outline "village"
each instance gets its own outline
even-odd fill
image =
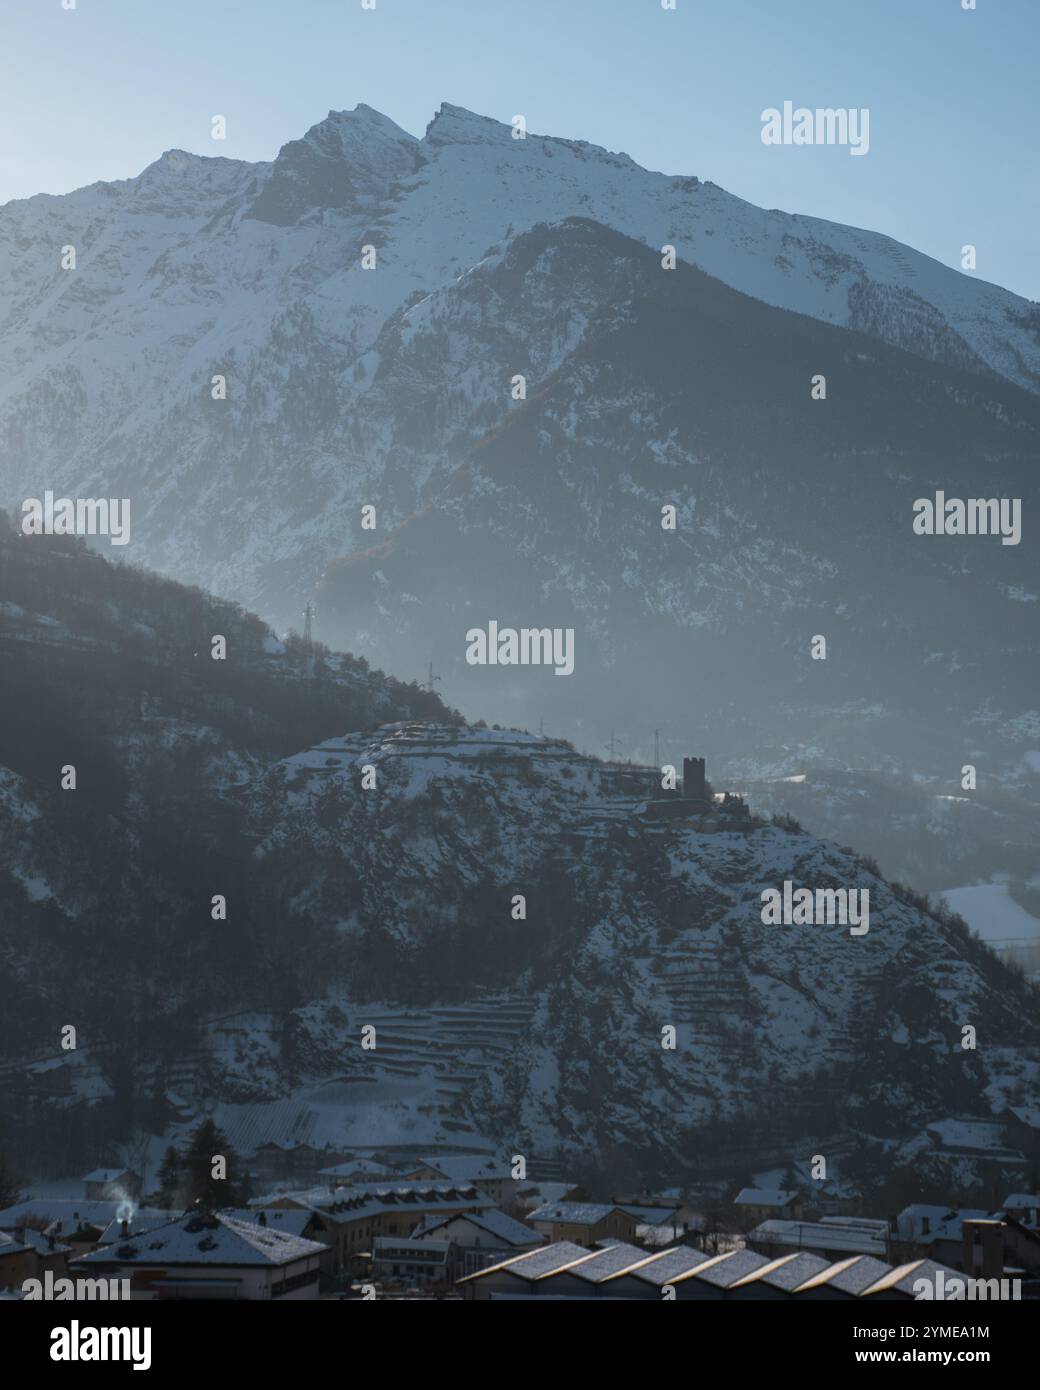
[[[912,1202],[888,1217],[865,1217],[838,1184],[748,1186],[707,1202],[694,1201],[683,1188],[597,1195],[564,1178],[517,1179],[515,1166],[472,1153],[340,1155],[270,1144],[254,1157],[263,1194],[230,1208],[203,1199],[184,1211],[156,1206],[161,1194],[142,1191],[141,1175],[126,1168],[96,1169],[82,1179],[82,1196],[30,1196],[0,1212],[0,1298],[10,1301],[128,1298],[132,1301],[381,1300],[485,1300],[560,1297],[654,1300],[858,1299],[865,1302],[931,1298],[1040,1299],[1040,1194],[1009,1192],[984,1207]]]

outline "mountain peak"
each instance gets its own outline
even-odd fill
[[[512,139],[512,129],[510,125],[471,111],[461,106],[443,101],[425,133],[424,142],[432,145],[466,143],[499,143]]]
[[[312,126],[303,137],[283,145],[266,184],[250,211],[251,217],[279,225],[290,225],[326,209],[345,209],[369,206],[384,198],[393,182],[415,171],[420,142],[383,114],[361,102],[352,110],[330,111],[325,119]]]

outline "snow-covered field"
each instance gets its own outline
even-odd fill
[[[1040,942],[1040,920],[1030,914],[1009,896],[1006,882],[998,880],[990,883],[961,887],[946,891],[942,896],[951,908],[964,918],[975,933],[991,944]]]

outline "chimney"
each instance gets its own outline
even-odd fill
[[[123,1238],[128,1238],[130,1235],[129,1219],[124,1218],[121,1223],[121,1234]]]

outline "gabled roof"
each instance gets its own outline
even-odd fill
[[[139,1177],[133,1170],[125,1168],[97,1169],[85,1175],[82,1182],[103,1183],[113,1182],[125,1177]]]
[[[552,1279],[564,1274],[570,1274],[591,1284],[598,1284],[628,1272],[652,1258],[649,1252],[623,1242],[617,1242],[594,1252],[590,1258],[581,1258],[542,1277]]]
[[[282,1231],[294,1236],[302,1237],[308,1226],[313,1225],[323,1229],[326,1223],[321,1212],[308,1208],[231,1208],[222,1213],[246,1224],[258,1225],[269,1230]]]
[[[671,1225],[677,1221],[677,1210],[672,1207],[654,1207],[637,1204],[617,1203],[619,1209],[636,1218],[639,1224],[648,1226]]]
[[[725,1257],[720,1255],[713,1257],[687,1246],[680,1246],[651,1255],[641,1263],[626,1272],[645,1282],[660,1286],[673,1283],[706,1264]]]
[[[622,1210],[614,1203],[603,1204],[562,1201],[547,1203],[528,1213],[528,1220],[532,1222],[538,1221],[593,1225],[609,1216],[612,1212]]]
[[[49,1224],[61,1222],[63,1237],[73,1233],[80,1224],[88,1224],[102,1230],[118,1214],[124,1203],[116,1199],[93,1200],[58,1198],[30,1198],[0,1211],[0,1228],[9,1230],[31,1218],[41,1219]]]
[[[890,1271],[891,1266],[871,1256],[854,1256],[830,1266],[798,1287],[797,1293],[824,1285],[830,1286],[852,1296],[858,1296]]]
[[[750,1274],[772,1263],[765,1256],[746,1248],[729,1252],[717,1259],[710,1260],[704,1265],[687,1272],[681,1276],[679,1282],[684,1282],[690,1278],[699,1279],[721,1288],[729,1288]]]
[[[115,1215],[101,1233],[97,1244],[109,1246],[128,1237],[123,1234],[124,1224],[128,1226],[127,1236],[142,1235],[167,1224],[185,1214],[182,1210],[166,1210],[141,1208],[135,1211],[126,1223]]]
[[[423,1158],[413,1165],[414,1168],[422,1167],[431,1168],[443,1173],[446,1179],[456,1182],[473,1183],[483,1181],[511,1179],[512,1175],[510,1167],[487,1156],[488,1155],[436,1155]]]
[[[844,1223],[839,1219],[833,1221],[805,1222],[774,1218],[769,1218],[755,1227],[748,1237],[752,1242],[766,1244],[786,1244],[813,1249],[828,1249],[837,1252],[859,1251],[864,1254],[872,1253],[885,1254],[886,1242],[883,1222],[875,1226],[867,1224]]]
[[[196,1265],[201,1264],[277,1267],[308,1256],[326,1254],[327,1246],[220,1213],[209,1216],[194,1213],[108,1247],[91,1252],[73,1262],[77,1265],[126,1265],[136,1262],[144,1266]]]
[[[383,1183],[357,1184],[348,1188],[337,1189],[334,1193],[318,1192],[299,1194],[285,1194],[320,1212],[332,1222],[353,1222],[372,1215],[392,1213],[413,1214],[417,1222],[428,1211],[479,1210],[495,1206],[492,1199],[472,1186],[460,1187],[447,1183],[421,1182],[391,1184]]]
[[[784,1207],[797,1198],[799,1193],[775,1188],[761,1188],[749,1187],[741,1190],[735,1200],[735,1205],[754,1205],[766,1207]]]
[[[762,1283],[791,1293],[828,1268],[834,1268],[829,1261],[819,1256],[804,1251],[781,1257],[743,1277],[732,1287],[741,1287],[746,1283]]]
[[[511,1217],[497,1208],[491,1208],[484,1211],[471,1211],[459,1213],[441,1213],[427,1217],[416,1231],[415,1236],[425,1235],[454,1221],[464,1221],[502,1241],[504,1246],[518,1246],[540,1244],[544,1238],[542,1233]]]
[[[567,1266],[572,1266],[582,1258],[591,1258],[597,1252],[590,1252],[572,1242],[562,1241],[522,1254],[513,1256],[466,1277],[458,1282],[467,1283],[494,1273],[504,1272],[532,1282]]]

